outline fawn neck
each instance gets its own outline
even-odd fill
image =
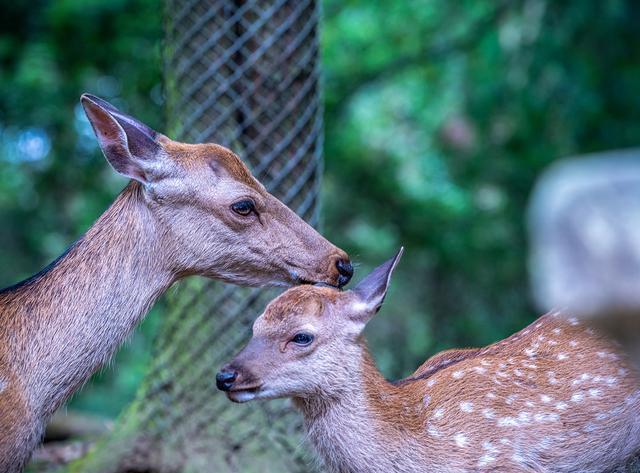
[[[63,256],[48,269],[23,284],[0,293],[0,317],[5,319],[6,332],[0,334],[2,345],[0,360],[5,359],[14,372],[6,374],[17,380],[24,388],[24,395],[33,413],[45,419],[102,364],[108,359],[141,319],[158,297],[171,285],[175,277],[162,257],[166,252],[150,211],[142,201],[140,184],[131,183],[81,239]]]
[[[413,465],[406,452],[425,448],[417,440],[420,435],[421,422],[419,412],[420,406],[403,388],[389,383],[378,370],[365,345],[361,342],[359,357],[355,357],[349,382],[344,384],[339,392],[328,395],[321,394],[312,398],[295,398],[294,403],[302,411],[309,438],[331,472],[365,473],[415,471],[428,471],[425,464]]]

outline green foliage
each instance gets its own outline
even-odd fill
[[[529,300],[526,274],[525,205],[536,176],[553,160],[568,155],[637,145],[640,137],[640,96],[635,92],[640,76],[640,31],[637,27],[640,11],[633,1],[558,2],[535,0],[520,2],[470,1],[452,2],[431,0],[381,3],[364,0],[340,1],[325,2],[324,54],[327,131],[325,197],[326,233],[369,265],[387,257],[401,244],[408,247],[386,306],[369,332],[385,372],[394,377],[409,373],[429,353],[452,346],[484,344],[510,334],[537,315]]]
[[[485,344],[510,334],[537,315],[527,293],[524,208],[536,176],[553,160],[567,155],[639,145],[640,133],[640,27],[640,6],[631,0],[560,2],[551,1],[429,0],[374,2],[367,0],[325,0],[322,40],[326,106],[324,233],[354,256],[360,275],[404,245],[406,249],[385,308],[368,330],[374,352],[386,374],[394,378],[409,373],[432,352],[453,346]],[[160,130],[162,10],[154,0],[67,0],[45,1],[5,0],[0,8],[0,168],[0,285],[7,285],[34,272],[63,251],[97,217],[123,185],[100,156],[90,130],[78,106],[78,96],[85,90],[107,97]],[[115,370],[110,370],[74,402],[80,406],[113,414],[130,398],[149,352],[152,321],[122,354]]]

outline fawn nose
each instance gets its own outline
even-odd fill
[[[223,391],[229,391],[238,377],[237,371],[227,368],[223,368],[216,376],[216,382],[217,388]]]
[[[339,275],[338,280],[338,286],[341,287],[347,284],[351,280],[354,271],[351,262],[347,259],[338,259],[336,262],[336,267],[338,271]]]

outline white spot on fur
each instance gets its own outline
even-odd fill
[[[510,405],[511,404],[514,402],[518,395],[512,394],[508,396],[507,397],[505,402]]]
[[[580,402],[583,400],[584,396],[581,392],[577,392],[572,395],[571,400],[573,402]]]
[[[460,410],[461,410],[468,413],[473,412],[473,405],[471,402],[467,401],[464,401],[460,403]]]
[[[478,462],[478,467],[483,467],[487,466],[491,462],[495,461],[495,457],[489,454],[483,454],[485,455],[481,456]]]
[[[566,353],[561,353],[557,355],[557,359],[560,361],[562,361],[566,359],[568,357]]]
[[[500,443],[504,445],[508,445],[512,443],[511,442],[509,439],[505,438],[501,438],[500,441]]]
[[[464,375],[464,370],[457,370],[452,373],[452,377],[455,379],[461,379]]]
[[[584,431],[590,433],[590,432],[594,432],[598,428],[596,424],[589,422],[584,429]]]
[[[571,340],[569,343],[571,347],[576,347],[578,344],[576,340]]]
[[[433,417],[437,419],[443,417],[444,413],[444,409],[440,407],[436,409],[435,410],[433,416]]]
[[[0,378],[0,393],[4,391],[7,386],[7,382],[4,379]]]
[[[561,333],[561,329],[559,328],[555,328],[551,331],[555,334],[559,334]]]
[[[427,431],[430,435],[434,437],[439,438],[441,437],[441,434],[438,429],[431,425],[429,425]]]
[[[458,447],[463,447],[467,444],[467,440],[466,436],[462,433],[458,433],[454,435],[454,438],[455,442]]]
[[[600,389],[592,388],[588,390],[590,391],[589,392],[590,396],[594,397],[598,397],[601,395],[601,391]]]
[[[482,414],[485,418],[489,419],[493,419],[495,416],[495,412],[493,409],[489,408],[486,408],[482,409]]]
[[[521,370],[516,368],[514,371],[514,374],[519,377],[522,377],[524,375],[522,371]]]
[[[534,420],[538,422],[555,421],[557,421],[559,418],[558,414],[552,413],[538,413],[534,415]]]
[[[617,378],[613,377],[607,377],[605,380],[605,381],[608,385],[612,385],[617,383]]]
[[[486,397],[490,399],[495,399],[496,397],[495,393],[491,392],[490,392],[486,394]]]
[[[567,403],[563,402],[558,402],[555,406],[555,408],[559,410],[563,410],[567,409],[568,405]]]
[[[573,326],[575,326],[579,324],[579,323],[577,319],[578,318],[572,317],[568,319],[569,323]]]
[[[486,373],[487,369],[481,366],[477,366],[473,368],[474,371],[480,374],[482,374]]]
[[[432,378],[428,380],[427,385],[428,387],[432,387],[435,383],[435,379]]]
[[[526,404],[526,406],[531,408],[535,406],[535,404],[534,403],[530,401],[526,401],[525,406]]]
[[[552,398],[550,396],[543,394],[540,397],[540,398],[543,403],[547,403],[551,402]]]
[[[509,426],[517,426],[519,425],[518,420],[512,417],[505,417],[503,418],[498,419],[497,424],[497,425],[502,427]]]
[[[431,396],[428,394],[426,394],[423,398],[423,403],[424,407],[426,407],[430,404],[431,400]]]
[[[497,449],[492,443],[492,442],[485,440],[484,442],[483,440],[482,447],[483,449],[489,451],[496,451]]]
[[[530,413],[526,412],[520,412],[518,415],[518,421],[523,423],[527,423],[530,422],[531,418],[531,417]]]
[[[481,365],[486,366],[490,366],[491,364],[492,363],[488,360],[481,360],[480,363]]]

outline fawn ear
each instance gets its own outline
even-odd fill
[[[111,104],[95,96],[84,93],[81,97],[81,102],[98,140],[101,149],[107,160],[118,173],[146,184],[151,181],[154,173],[158,171],[159,157],[163,148],[158,141],[158,138],[163,136],[134,118],[121,112]]]
[[[395,256],[376,268],[363,279],[353,290],[354,301],[351,306],[351,318],[359,322],[366,323],[381,307],[384,301],[390,282],[391,276],[403,253],[404,249],[402,246]]]

